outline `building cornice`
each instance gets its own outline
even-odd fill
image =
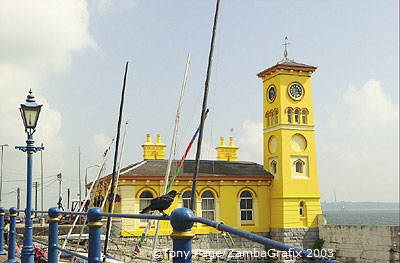
[[[280,70],[291,70],[301,72],[307,72],[310,74],[311,74],[318,68],[314,66],[297,63],[288,63],[290,64],[284,63],[279,63],[257,74],[257,76],[261,78],[264,77],[265,77],[270,74]]]
[[[310,131],[314,131],[315,129],[315,125],[301,125],[285,124],[281,124],[269,128],[263,129],[263,132],[266,133],[284,129],[287,130],[293,130]]]
[[[285,196],[283,197],[271,197],[271,199],[320,199],[320,196]]]

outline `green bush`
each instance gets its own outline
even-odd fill
[[[314,243],[313,249],[316,249],[321,250],[324,244],[324,240],[322,239],[317,239]]]

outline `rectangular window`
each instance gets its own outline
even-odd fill
[[[189,198],[184,198],[182,199],[183,205],[183,207],[186,208],[190,208],[191,204],[191,199]]]
[[[214,199],[212,198],[202,198],[202,217],[212,220],[215,220],[215,216],[214,207],[215,209],[214,203]]]
[[[253,219],[253,201],[251,197],[242,197],[240,200],[240,207],[241,217],[241,221],[252,221]]]
[[[253,211],[251,210],[246,209],[242,209],[241,212],[241,221],[252,221],[253,219]]]

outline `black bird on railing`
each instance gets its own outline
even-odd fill
[[[174,190],[172,190],[166,194],[156,198],[152,199],[150,205],[140,211],[140,214],[144,214],[149,212],[151,211],[155,211],[157,210],[164,215],[166,215],[164,212],[164,210],[168,209],[171,205],[176,195],[180,194]]]

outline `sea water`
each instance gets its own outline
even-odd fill
[[[357,210],[337,210],[335,211],[324,211],[323,215],[324,214],[327,220],[328,224],[337,225],[400,225],[400,210],[363,210],[365,211]]]

